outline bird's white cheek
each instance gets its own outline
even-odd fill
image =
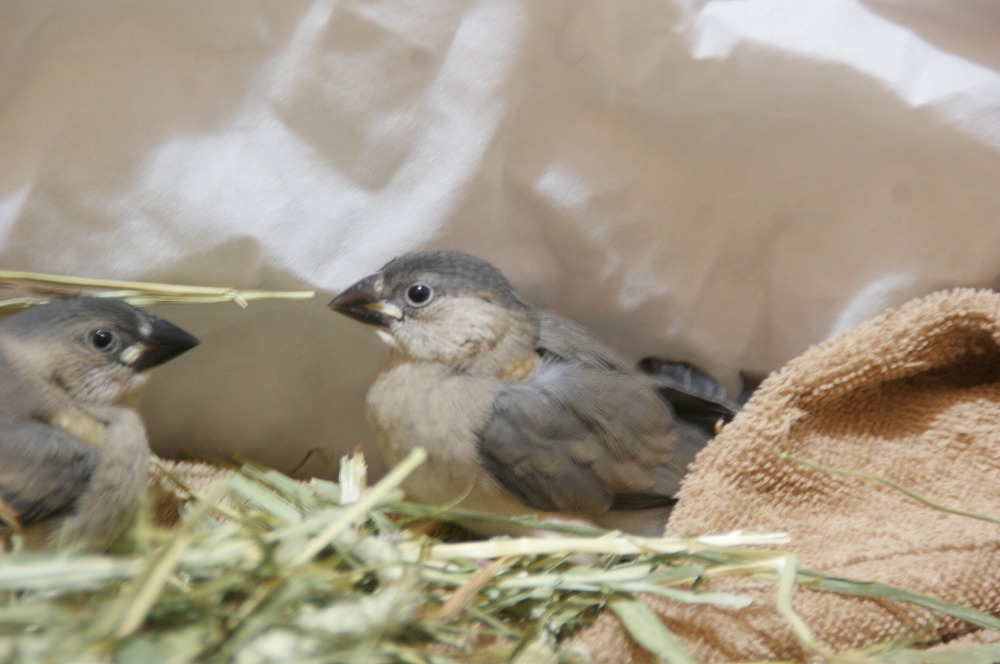
[[[144,385],[147,379],[146,375],[124,370],[112,373],[103,368],[82,374],[78,389],[74,396],[90,403],[113,404],[122,402],[132,395],[137,393]]]

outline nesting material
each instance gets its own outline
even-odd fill
[[[637,629],[649,624],[650,614],[635,598],[637,592],[658,592],[677,601],[745,607],[745,598],[693,590],[696,580],[714,577],[713,566],[684,563],[686,555],[725,558],[727,574],[747,563],[748,570],[769,553],[745,553],[746,546],[781,546],[784,535],[734,533],[698,538],[632,538],[601,532],[555,540],[546,537],[453,543],[419,534],[425,515],[458,522],[471,516],[447,507],[402,503],[398,484],[424,460],[423,450],[416,450],[375,484],[349,495],[348,487],[364,487],[364,464],[358,457],[343,464],[342,485],[315,478],[304,482],[248,463],[238,468],[154,461],[153,496],[165,493],[176,500],[176,523],[164,529],[147,508],[136,527],[107,556],[83,555],[67,552],[0,556],[0,660],[7,662],[70,661],[103,662],[233,662],[247,664],[295,661],[379,662],[570,661],[567,636],[591,621],[608,604]],[[595,555],[593,566],[575,563],[572,553]],[[662,633],[648,639],[652,648],[664,649]],[[480,513],[481,519],[503,519]]]
[[[744,409],[697,458],[666,532],[667,536],[744,529],[787,532],[800,569],[817,570],[832,576],[880,583],[970,607],[994,617],[1000,615],[1000,359],[1000,297],[996,292],[959,289],[916,300],[812,348],[766,380]],[[977,630],[966,621],[894,598],[856,596],[812,590],[802,575],[791,596],[794,617],[776,606],[775,584],[759,577],[743,576],[714,579],[709,589],[751,598],[753,604],[743,609],[683,605],[650,595],[643,599],[697,661],[801,659],[832,652],[942,643]],[[652,656],[628,637],[615,617],[607,615],[576,641],[581,650],[602,661],[649,661]],[[986,630],[966,639],[981,642],[997,641],[998,632]]]

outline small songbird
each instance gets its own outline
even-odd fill
[[[146,431],[136,409],[140,389],[147,379],[146,371],[173,358],[197,345],[199,340],[176,326],[114,298],[79,297],[51,300],[0,320],[0,518],[14,531],[22,534],[25,550],[77,547],[103,549],[126,528],[148,483],[148,445]]]
[[[698,372],[685,370],[684,384],[665,382],[637,370],[579,326],[557,315],[537,310],[521,298],[498,269],[477,257],[457,252],[415,252],[400,257],[345,290],[329,304],[333,310],[374,326],[379,337],[390,346],[390,354],[367,395],[367,415],[388,461],[395,464],[417,445],[428,450],[428,461],[409,478],[405,488],[418,501],[446,504],[462,497],[462,507],[506,515],[538,514],[544,518],[574,520],[642,535],[659,536],[689,463],[712,435],[718,422],[730,418],[735,408],[718,396],[700,392]],[[469,523],[470,528],[486,535],[520,530]],[[669,400],[680,404],[676,413]]]

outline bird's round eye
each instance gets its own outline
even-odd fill
[[[416,284],[411,286],[410,286],[406,292],[406,298],[409,303],[416,306],[421,306],[426,304],[432,299],[433,291],[429,286],[422,284]]]
[[[89,333],[89,340],[92,346],[100,350],[105,350],[112,346],[115,339],[113,332],[103,329],[95,329]]]

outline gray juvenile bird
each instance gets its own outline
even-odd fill
[[[38,549],[78,545],[90,548],[103,548],[122,532],[132,517],[148,481],[148,445],[145,429],[136,409],[139,391],[146,379],[146,371],[194,347],[199,341],[179,327],[116,299],[79,297],[53,300],[0,320],[0,496],[4,521],[24,535],[25,549]]]
[[[732,415],[732,408],[723,400],[675,385],[665,387],[652,376],[637,371],[578,325],[525,303],[497,268],[478,258],[458,252],[418,252],[401,256],[347,289],[330,303],[331,309],[376,327],[377,335],[390,346],[390,355],[367,395],[367,414],[388,461],[396,463],[417,445],[428,450],[428,461],[409,479],[405,488],[417,500],[442,504],[467,494],[461,506],[506,515],[540,513],[545,517],[580,520],[633,533],[659,536],[689,463],[714,432],[715,423]],[[672,389],[688,399],[692,422],[677,418],[668,400]],[[469,525],[485,535],[513,530]]]

